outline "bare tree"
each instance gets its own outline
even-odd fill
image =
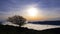
[[[18,24],[20,26],[24,25],[26,21],[26,19],[21,16],[16,15],[12,17],[8,17],[7,21],[8,19],[8,21],[13,23],[14,24]]]

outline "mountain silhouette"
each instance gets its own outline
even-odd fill
[[[60,21],[37,21],[33,22],[28,22],[34,24],[38,24],[49,25],[60,25]]]

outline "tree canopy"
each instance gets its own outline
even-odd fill
[[[19,25],[21,26],[25,24],[26,20],[26,19],[21,16],[15,15],[16,16],[8,17],[7,21],[8,20],[9,22],[13,22],[11,23]]]

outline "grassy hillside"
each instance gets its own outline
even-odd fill
[[[60,28],[50,29],[39,31],[31,29],[19,27],[10,26],[6,25],[0,25],[0,34],[60,34]]]

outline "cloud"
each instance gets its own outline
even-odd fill
[[[56,17],[56,18],[60,17],[60,0],[0,0],[0,18],[5,18],[6,16],[17,15],[21,15],[25,16],[21,13],[25,11],[22,11],[27,8],[28,5],[32,6],[33,5],[34,5],[40,10],[42,10],[42,13],[44,17],[48,18],[49,17],[53,17],[51,18]],[[36,6],[36,5],[37,5],[38,6]],[[40,12],[41,11],[39,11],[39,12]]]
[[[60,8],[60,0],[40,0],[39,5],[39,7],[46,8],[56,8],[56,7]]]
[[[26,27],[30,29],[41,30],[49,29],[52,28],[56,28],[60,27],[60,26],[49,25],[45,25],[37,24],[26,24],[23,26],[21,27]]]

